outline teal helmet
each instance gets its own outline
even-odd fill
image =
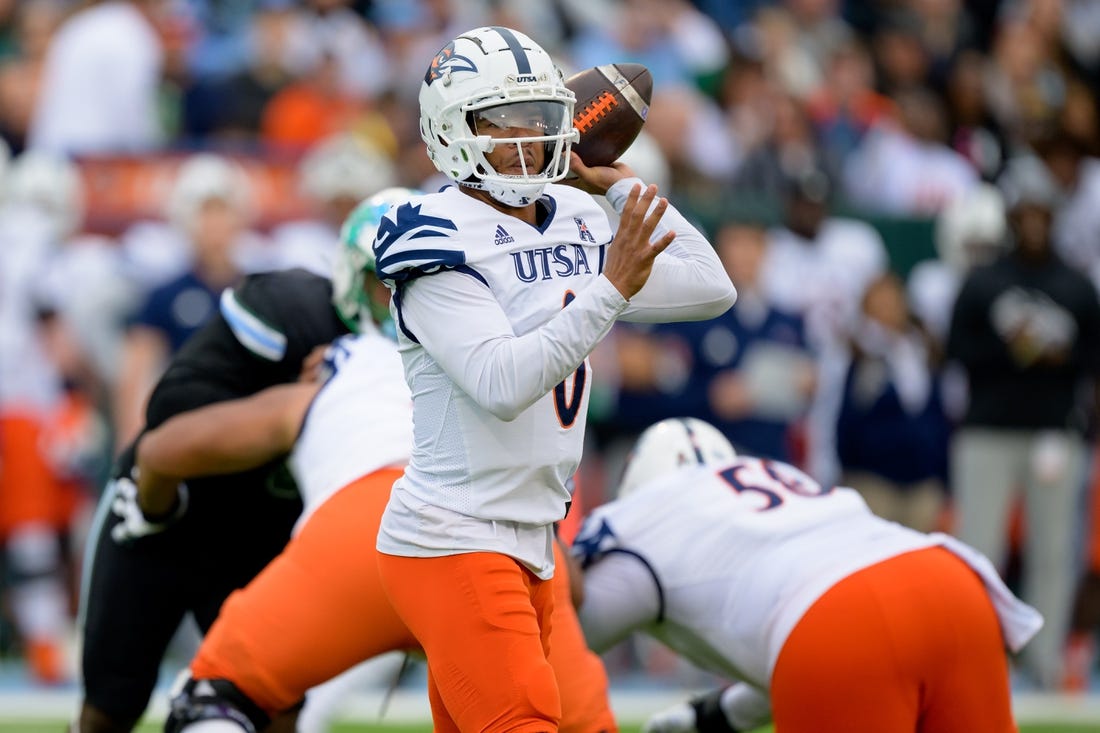
[[[372,244],[382,218],[392,206],[403,202],[415,196],[421,195],[421,191],[400,187],[392,187],[383,190],[362,201],[348,216],[342,225],[339,237],[339,250],[335,259],[332,277],[333,290],[332,301],[337,313],[349,328],[356,332],[361,330],[360,324],[366,321],[373,321],[383,327],[389,319],[388,306],[371,298],[366,286],[365,276],[374,273],[375,263]]]

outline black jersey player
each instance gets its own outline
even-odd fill
[[[90,542],[91,562],[85,578],[82,599],[83,648],[81,664],[84,696],[78,727],[80,733],[130,732],[145,710],[156,683],[162,658],[180,622],[190,613],[202,632],[213,622],[226,595],[245,584],[283,548],[302,506],[289,474],[277,463],[237,474],[210,476],[190,481],[163,516],[146,516],[138,505],[135,485],[131,479],[135,443],[124,450],[101,500]],[[221,296],[219,313],[179,350],[152,392],[146,414],[146,429],[151,429],[176,414],[211,403],[247,396],[272,385],[296,381],[310,352],[351,330],[333,306],[331,281],[302,269],[252,275]]]

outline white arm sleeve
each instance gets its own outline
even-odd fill
[[[621,552],[610,552],[584,571],[584,601],[577,613],[589,647],[598,653],[602,653],[627,636],[630,632],[656,621],[660,612],[660,593],[656,580],[646,565],[636,556]]]
[[[660,322],[705,320],[719,316],[731,307],[736,299],[736,291],[711,243],[670,204],[654,232],[654,239],[669,231],[675,231],[677,236],[667,249],[656,257],[650,276],[640,291],[631,298],[622,320],[640,322]],[[616,212],[621,214],[631,188],[642,181],[636,178],[619,180],[607,191],[606,198]]]
[[[486,286],[467,274],[451,270],[413,280],[402,288],[398,311],[403,327],[410,331],[452,381],[483,408],[502,420],[513,420],[575,370],[603,337],[626,306],[626,301],[606,277],[601,276],[541,327],[517,337],[503,309]]]
[[[748,683],[740,682],[732,685],[723,692],[720,698],[719,704],[729,723],[738,730],[753,730],[771,721],[771,708],[770,697],[763,691]]]

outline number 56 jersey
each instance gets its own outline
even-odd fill
[[[778,655],[792,629],[817,599],[846,576],[889,558],[920,548],[943,545],[966,561],[983,578],[1010,646],[1020,646],[1042,625],[1037,613],[1010,594],[983,555],[945,535],[921,533],[873,515],[857,492],[848,488],[825,488],[794,467],[779,462],[743,457],[729,465],[688,467],[659,478],[620,499],[601,506],[589,516],[574,543],[574,553],[586,568],[586,599],[580,615],[599,617],[600,635],[613,635],[617,617],[655,636],[696,663],[718,673],[750,682],[766,690]],[[619,580],[600,571],[615,569],[634,571],[645,566],[660,597],[658,619],[639,619],[627,599],[616,609],[615,593],[590,593],[588,589]],[[639,562],[627,564],[624,555]],[[590,600],[603,608],[589,607]]]

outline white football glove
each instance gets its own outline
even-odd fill
[[[185,484],[181,483],[178,488],[178,500],[176,508],[168,518],[155,522],[149,521],[142,512],[138,502],[138,489],[133,480],[128,477],[121,477],[112,480],[106,490],[114,489],[115,496],[111,505],[112,512],[123,519],[111,529],[112,540],[120,544],[127,544],[137,539],[162,532],[174,523],[186,512],[188,501],[188,492]]]
[[[683,702],[654,714],[647,720],[641,729],[642,733],[694,733],[696,729],[696,715],[691,703]]]

